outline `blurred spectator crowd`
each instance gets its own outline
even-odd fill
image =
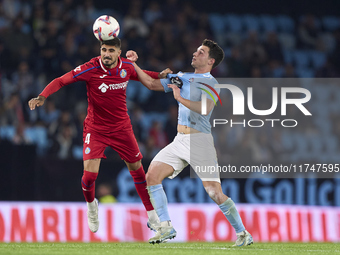
[[[160,71],[168,67],[175,71],[192,71],[191,64],[192,54],[205,38],[210,38],[218,42],[225,51],[226,57],[222,64],[211,73],[216,77],[261,78],[337,78],[340,74],[340,17],[330,16],[318,17],[312,14],[302,14],[296,17],[281,15],[244,15],[207,13],[203,10],[196,10],[192,1],[184,3],[177,0],[168,0],[164,3],[149,1],[145,3],[131,0],[125,12],[96,8],[93,0],[48,0],[0,0],[0,139],[8,139],[17,144],[37,144],[38,155],[66,159],[71,158],[82,159],[82,124],[87,112],[86,89],[83,83],[73,84],[63,88],[47,100],[44,106],[35,111],[29,111],[27,104],[29,99],[38,95],[50,81],[99,55],[99,44],[92,33],[92,25],[95,19],[101,15],[106,14],[116,17],[121,26],[122,56],[129,48],[134,50],[139,54],[138,64],[146,70]],[[150,159],[176,135],[177,117],[177,105],[171,94],[149,91],[138,82],[130,81],[127,90],[127,102],[134,131],[144,157]],[[288,143],[284,132],[279,129],[271,134],[254,135],[254,131],[246,128],[240,130],[220,129],[218,137],[228,145],[224,151],[222,142],[218,154],[224,158],[232,157],[234,161],[242,161],[242,155],[248,155],[256,160],[276,160],[282,152],[294,154],[294,146]],[[338,151],[340,132],[339,112],[335,110],[328,112],[325,108],[329,100],[337,101],[340,87],[333,87],[320,92],[319,100],[313,106],[317,112],[318,121],[301,123],[310,136],[326,137],[332,145],[331,149],[321,144],[315,152],[315,156],[332,149]],[[308,140],[306,146],[298,150],[308,152]],[[296,134],[305,132],[297,129]],[[300,140],[298,147],[305,143]]]

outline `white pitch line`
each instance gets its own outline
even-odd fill
[[[163,248],[178,249],[203,249],[228,250],[234,250],[232,251],[239,250],[248,250],[250,249],[241,247],[230,248],[224,247],[179,247],[173,246],[169,247],[165,246],[159,246],[159,248]],[[339,253],[340,251],[338,250],[305,250],[303,251],[311,252],[315,252],[332,253],[336,252]],[[254,251],[271,251],[278,250],[282,251],[282,249],[251,249]],[[286,251],[297,251],[295,250],[287,250],[283,249]],[[250,246],[253,247],[255,246]]]

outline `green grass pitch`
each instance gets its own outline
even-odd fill
[[[273,254],[287,254],[292,255],[297,254],[301,255],[312,254],[340,254],[340,244],[328,243],[256,243],[250,246],[244,247],[231,247],[233,243],[177,243],[173,243],[151,245],[147,243],[0,243],[0,255],[21,254],[26,255],[67,255],[103,255],[107,254],[124,255],[150,255],[154,254],[165,255],[169,254],[173,255],[178,254],[188,255],[233,254],[245,254],[249,255],[256,254],[262,255]]]

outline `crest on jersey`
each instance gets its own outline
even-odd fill
[[[189,81],[189,82],[193,82],[194,80],[194,78],[190,78]]]
[[[120,72],[120,76],[121,78],[125,78],[127,74],[127,71],[124,69],[123,68]]]
[[[85,154],[89,154],[91,150],[89,147],[86,147],[85,152]]]

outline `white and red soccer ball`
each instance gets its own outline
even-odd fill
[[[93,25],[93,32],[96,38],[101,41],[104,41],[113,39],[118,36],[119,32],[120,32],[120,28],[119,24],[116,19],[108,15],[103,15],[96,19],[96,20]]]

